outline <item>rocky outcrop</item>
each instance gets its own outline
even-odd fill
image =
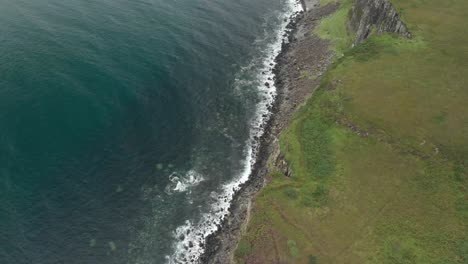
[[[292,171],[286,160],[282,154],[280,154],[276,159],[275,163],[275,167],[285,176],[287,177],[291,177],[292,175]]]
[[[249,180],[235,196],[232,202],[229,215],[224,220],[221,227],[218,231],[207,238],[204,254],[198,263],[217,264],[232,263],[237,244],[248,222],[252,200],[271,175],[270,166],[278,170],[286,177],[295,177],[294,172],[280,151],[277,137],[282,130],[290,121],[293,114],[296,110],[313,91],[313,87],[319,87],[322,75],[333,61],[333,52],[329,47],[329,41],[318,37],[314,34],[310,34],[320,22],[320,19],[334,13],[339,7],[339,3],[333,2],[320,6],[317,0],[301,0],[302,5],[307,7],[302,15],[297,16],[288,26],[291,31],[288,36],[289,42],[283,44],[281,54],[276,58],[277,63],[274,72],[277,78],[273,80],[278,89],[278,93],[273,110],[272,118],[267,124],[262,138],[258,158]],[[406,26],[402,23],[394,8],[385,0],[356,0],[355,6],[351,12],[349,25],[350,32],[356,33],[356,44],[362,42],[374,27],[378,33],[387,32],[393,32],[409,36]],[[360,136],[367,136],[367,132],[359,129],[351,123],[345,124]],[[307,72],[309,76],[319,76],[312,78],[302,78],[303,72]],[[271,86],[273,82],[265,82],[265,86]]]
[[[234,251],[245,227],[248,222],[251,202],[257,193],[272,176],[270,169],[274,167],[289,177],[294,177],[294,173],[280,152],[278,140],[278,136],[281,131],[289,122],[294,111],[313,91],[312,87],[318,87],[321,78],[300,78],[302,71],[307,70],[311,76],[321,76],[333,59],[333,51],[329,49],[328,42],[311,33],[318,24],[321,18],[329,15],[336,11],[339,5],[333,2],[320,7],[317,0],[305,0],[306,3],[315,3],[318,7],[309,9],[296,17],[288,26],[290,30],[288,43],[283,45],[281,54],[275,59],[277,63],[274,71],[276,76],[274,80],[278,93],[272,111],[273,115],[265,127],[265,132],[260,139],[261,143],[257,159],[249,180],[235,196],[231,204],[230,213],[224,220],[219,231],[209,236],[205,244],[205,252],[198,262],[205,264],[224,264],[233,263]],[[273,82],[269,82],[270,87]]]
[[[365,40],[373,30],[377,35],[385,32],[395,33],[406,37],[410,37],[410,34],[405,24],[402,22],[398,13],[391,3],[387,0],[356,0],[350,12],[350,16],[348,24],[348,29],[356,35],[355,39],[353,44],[358,44]]]

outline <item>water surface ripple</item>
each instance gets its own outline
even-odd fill
[[[209,225],[207,216],[219,215],[215,205],[229,200],[229,190],[247,175],[252,152],[252,138],[258,131],[251,124],[261,124],[260,115],[274,96],[274,87],[266,88],[261,71],[269,70],[269,63],[277,50],[279,34],[292,7],[287,0],[171,0],[75,0],[0,0],[0,263],[12,264],[89,263],[160,263],[182,261],[181,251],[190,252],[187,258],[196,258],[200,252],[196,233],[200,225]]]

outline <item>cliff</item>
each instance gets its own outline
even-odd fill
[[[406,37],[410,37],[410,34],[405,24],[402,22],[398,13],[391,3],[387,0],[355,0],[354,4],[350,11],[349,17],[349,21],[347,25],[349,31],[355,33],[355,38],[353,42],[354,45],[361,43],[368,37],[371,31],[375,30],[375,33],[380,34],[386,32],[395,33]]]
[[[241,233],[241,238],[234,255],[234,263],[254,264],[259,263],[351,263],[465,263],[468,258],[466,234],[468,227],[468,169],[466,161],[468,154],[468,126],[464,117],[468,116],[466,85],[460,85],[468,82],[468,55],[465,51],[468,35],[459,33],[466,31],[468,1],[454,1],[443,5],[440,0],[322,0],[321,4],[307,10],[295,26],[290,43],[279,58],[276,80],[284,102],[273,117],[278,118],[293,109],[297,110],[281,129],[278,139],[279,151],[272,152],[265,178],[269,181],[254,198],[248,220]],[[323,48],[338,53],[332,65],[329,60],[317,58],[324,55]],[[405,10],[405,25],[395,10]],[[414,29],[415,39],[404,39],[411,37],[408,28]],[[324,12],[322,16],[315,16],[316,12]]]

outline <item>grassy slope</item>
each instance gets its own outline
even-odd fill
[[[292,263],[468,263],[468,205],[467,201],[468,111],[468,0],[393,0],[414,36],[413,40],[403,40],[389,35],[373,36],[363,44],[348,50],[344,19],[350,4],[342,4],[342,9],[323,21],[317,33],[331,40],[338,54],[344,52],[326,75],[321,86],[295,116],[290,125],[281,135],[280,146],[293,170],[291,179],[274,172],[272,180],[261,192],[256,200],[251,220],[236,252],[236,260],[240,263],[274,263],[278,260]]]

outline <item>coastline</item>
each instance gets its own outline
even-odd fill
[[[376,263],[393,262],[444,263],[461,262],[468,259],[465,234],[467,229],[466,184],[466,139],[462,119],[455,119],[466,110],[460,84],[467,61],[459,60],[465,41],[452,42],[453,53],[440,52],[443,46],[460,35],[453,29],[467,18],[458,12],[464,5],[460,3],[450,7],[454,19],[444,16],[439,17],[444,26],[421,28],[432,18],[428,12],[440,6],[436,0],[422,3],[412,0],[407,4],[386,0],[343,1],[320,6],[315,1],[300,2],[313,5],[291,25],[290,44],[285,45],[276,59],[275,82],[278,91],[272,118],[262,139],[261,148],[249,181],[236,195],[230,208],[231,213],[215,235],[210,236],[202,263],[362,263],[370,260]],[[445,65],[447,72],[461,74],[452,80],[439,76],[440,65]],[[457,96],[457,100],[445,91],[448,86]],[[433,91],[441,96],[428,96],[427,91]],[[448,124],[459,129],[446,130]],[[453,108],[443,108],[451,101]],[[339,59],[333,59],[335,51]]]
[[[304,10],[292,18],[287,27],[290,31],[287,37],[290,42],[282,44],[281,51],[275,59],[276,64],[273,70],[275,85],[277,89],[277,95],[271,111],[271,118],[266,122],[263,135],[259,138],[260,144],[257,156],[249,179],[234,196],[229,209],[229,214],[224,220],[216,232],[207,237],[204,252],[199,259],[199,263],[232,263],[235,249],[249,219],[250,212],[256,195],[268,181],[268,161],[272,160],[277,164],[285,164],[279,150],[278,137],[283,128],[288,124],[291,117],[295,111],[313,92],[320,82],[323,73],[331,63],[333,54],[329,47],[329,42],[311,33],[316,26],[320,18],[332,13],[338,8],[338,4],[332,3],[319,7],[319,0],[299,0]],[[309,75],[304,78],[302,74],[306,69]],[[287,175],[288,171],[287,164],[283,171]]]

